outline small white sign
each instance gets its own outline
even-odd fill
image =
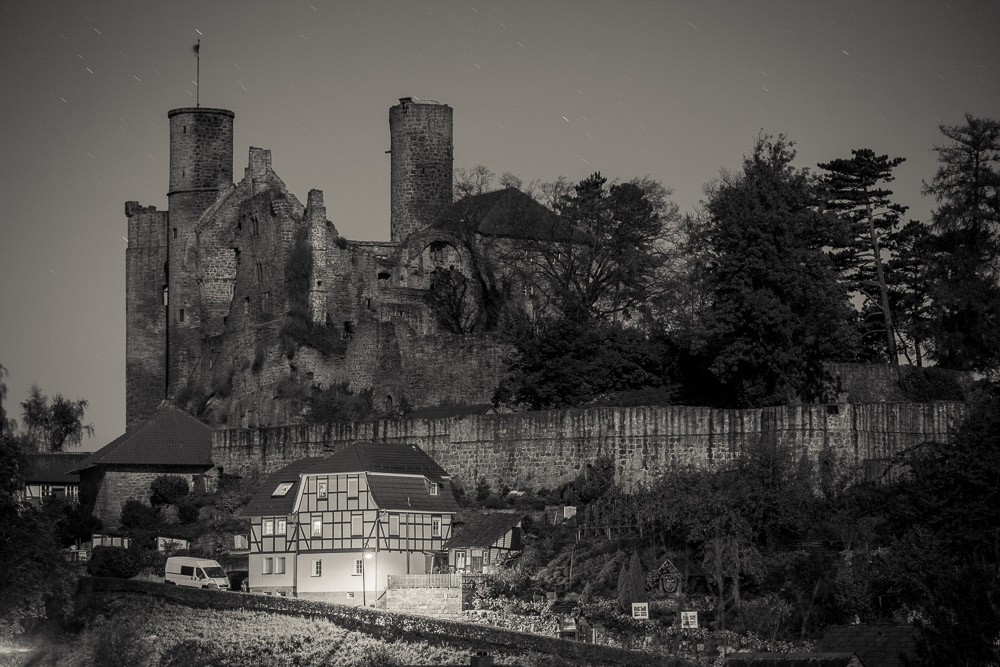
[[[698,622],[698,611],[681,611],[681,629],[696,629],[699,627]]]
[[[637,603],[633,602],[632,605],[632,617],[638,619],[649,619],[649,607],[648,602]]]

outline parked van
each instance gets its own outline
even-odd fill
[[[223,568],[214,560],[189,557],[168,557],[165,568],[165,583],[175,585],[214,589],[229,590],[230,586],[229,579]]]

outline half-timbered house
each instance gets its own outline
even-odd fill
[[[472,516],[455,533],[445,546],[448,553],[448,563],[451,570],[458,573],[476,574],[492,572],[510,558],[520,553],[522,549],[522,515],[514,513],[495,513],[493,514]]]
[[[333,601],[345,604],[375,605],[386,587],[388,575],[430,573],[435,555],[443,552],[443,545],[451,535],[452,518],[458,509],[447,473],[417,446],[393,444],[354,444],[326,457],[306,458],[291,464],[269,476],[241,514],[250,519],[249,591]]]

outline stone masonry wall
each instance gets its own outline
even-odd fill
[[[94,505],[94,516],[100,519],[105,527],[113,527],[119,524],[122,507],[126,501],[133,499],[148,504],[151,493],[150,489],[153,481],[161,475],[174,475],[183,477],[189,482],[189,488],[193,488],[195,475],[207,473],[204,469],[179,468],[167,466],[145,467],[141,472],[125,469],[116,470],[112,469],[105,472]]]
[[[456,587],[457,588],[412,588],[390,589],[386,590],[386,607],[389,611],[456,620],[463,620],[463,599],[471,596],[471,591]]]
[[[410,420],[392,420],[325,426],[303,425],[216,431],[213,435],[213,461],[226,472],[238,474],[253,469],[272,471],[303,457],[323,455],[353,442],[404,442],[418,445],[469,489],[482,476],[495,488],[550,489],[574,478],[584,465],[606,455],[615,461],[617,480],[625,487],[648,482],[677,465],[709,466],[730,460],[761,439],[771,439],[815,460],[826,449],[847,463],[860,464],[872,459],[881,459],[928,440],[949,438],[950,429],[966,412],[962,403],[814,405],[742,410],[678,406],[662,407],[602,408]]]

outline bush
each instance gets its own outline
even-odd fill
[[[907,400],[918,402],[947,401],[966,401],[966,392],[960,380],[964,374],[959,372],[933,367],[924,368],[910,368],[899,381],[900,389]]]
[[[190,491],[189,483],[184,477],[173,475],[163,475],[156,478],[151,485],[151,491],[150,504],[154,506],[174,504],[180,499],[188,495]]]
[[[123,504],[120,519],[120,524],[122,528],[127,530],[154,531],[162,525],[162,516],[158,507],[152,507],[138,500],[130,499]]]
[[[185,499],[177,504],[177,512],[179,523],[188,524],[196,522],[199,518],[200,508],[192,499]]]
[[[112,577],[124,579],[130,579],[139,573],[139,566],[134,557],[128,550],[118,547],[111,547],[99,546],[94,548],[92,556],[87,565],[87,574],[100,577]]]

